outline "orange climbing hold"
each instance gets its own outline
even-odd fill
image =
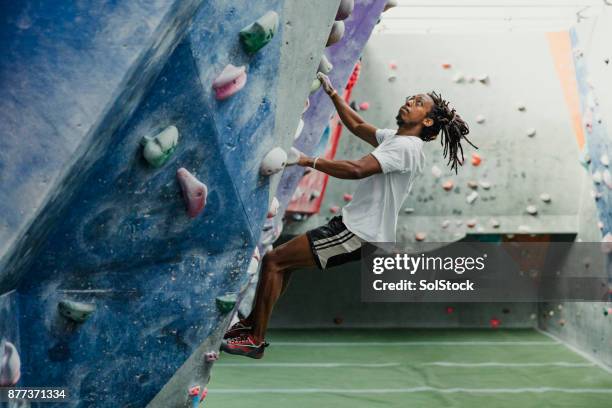
[[[443,63],[442,66],[443,69],[449,69],[453,66],[449,63]]]
[[[472,165],[474,166],[478,166],[481,164],[482,160],[481,156],[480,155],[476,153],[472,153]]]

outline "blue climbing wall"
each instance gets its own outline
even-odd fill
[[[246,271],[254,247],[258,245],[269,199],[269,180],[258,173],[262,157],[280,141],[274,133],[274,115],[281,101],[276,101],[283,23],[270,44],[252,56],[245,53],[237,40],[239,30],[271,9],[282,15],[284,0],[253,0],[246,9],[226,0],[188,1],[142,1],[114,0],[94,2],[29,1],[2,5],[0,41],[6,53],[0,64],[0,265],[0,337],[13,342],[20,352],[22,364],[20,386],[67,386],[73,407],[145,407],[203,341],[219,328],[225,317],[215,307],[216,296],[241,291],[249,278]],[[326,51],[336,67],[332,78],[340,87],[347,79],[383,7],[384,0],[358,0],[343,40]],[[155,170],[142,159],[141,139],[171,125],[176,126],[180,135],[176,151],[165,165]],[[205,211],[196,219],[188,219],[175,172],[183,166],[209,187]],[[321,91],[311,97],[306,132],[296,145],[307,152],[314,149],[333,109]],[[225,101],[216,101],[210,83],[229,64],[247,67],[248,82],[243,90]],[[74,324],[57,313],[58,301],[65,299],[96,304],[96,310],[84,324]],[[286,204],[299,178],[294,176],[281,187]],[[307,95],[295,95],[301,102]]]

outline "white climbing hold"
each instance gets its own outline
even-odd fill
[[[336,21],[334,22],[329,36],[326,44],[326,48],[336,43],[341,40],[344,35],[345,30],[345,26],[344,22],[340,20],[341,21]]]
[[[244,66],[237,67],[231,64],[228,64],[217,78],[213,82],[212,86],[215,91],[217,100],[223,100],[233,95],[242,89],[245,85],[247,80],[246,67]]]
[[[269,228],[263,230],[263,233],[261,239],[261,244],[265,247],[273,244],[280,236],[282,232],[283,228],[283,223],[281,222],[273,225]]]
[[[405,213],[409,214],[414,212],[415,210],[414,208],[408,207],[409,208],[405,208],[404,211]]]
[[[547,203],[551,202],[551,197],[550,195],[546,193],[542,193],[540,196],[541,201]]]
[[[601,242],[601,250],[602,252],[607,254],[611,252],[612,252],[612,234],[608,232],[603,238]]]
[[[592,179],[594,183],[599,184],[602,182],[602,175],[600,171],[595,171],[592,175]]]
[[[530,137],[534,137],[536,134],[536,129],[534,128],[528,128],[526,132],[527,136]]]
[[[522,103],[517,103],[516,107],[518,111],[522,112],[526,111],[526,106]]]
[[[352,12],[354,8],[354,0],[341,0],[335,19],[336,20],[343,20],[349,17]]]
[[[600,230],[603,230],[604,226],[603,222],[599,221],[598,221],[597,225]]]
[[[247,269],[247,273],[249,276],[253,276],[254,275],[258,272],[259,266],[259,260],[254,257],[252,257],[250,261],[249,265]]]
[[[601,155],[600,160],[601,164],[607,167],[608,167],[610,163],[609,156],[605,153]]]
[[[494,228],[499,228],[500,226],[500,222],[496,219],[491,219],[490,222],[491,227]]]
[[[518,227],[518,231],[521,232],[525,233],[526,232],[530,232],[531,230],[531,228],[529,226],[525,225],[519,225]]]
[[[315,92],[321,87],[321,83],[319,79],[315,78],[312,82],[311,84],[310,91],[311,94]]]
[[[294,147],[291,147],[291,148],[287,155],[287,160],[286,164],[289,165],[293,165],[297,164],[300,158],[303,154],[303,153]]]
[[[529,213],[531,215],[536,215],[538,212],[537,207],[533,205],[528,205],[526,208],[527,213]]]
[[[394,74],[389,74],[389,76],[387,78],[389,82],[395,82],[397,78],[398,77]]]
[[[181,188],[187,211],[189,217],[194,218],[202,212],[206,204],[208,190],[206,185],[198,180],[197,178],[184,168],[178,168],[176,175]]]
[[[458,83],[463,83],[465,80],[465,76],[460,71],[453,76],[453,82]]]
[[[398,0],[388,0],[384,7],[383,12],[385,12],[390,9],[395,7],[398,6]]]
[[[310,103],[309,98],[306,98],[304,106],[302,113],[302,115],[309,109],[310,105]]]
[[[297,140],[301,134],[303,130],[304,126],[304,122],[300,117],[298,124],[298,126],[294,135],[294,140]]]
[[[333,67],[333,66],[325,55],[322,55],[318,69],[318,72],[321,72],[327,75],[328,74],[332,71]]]
[[[491,187],[491,183],[485,180],[480,180],[479,183],[480,187],[481,187],[485,190],[489,190]]]
[[[478,115],[476,118],[476,122],[479,124],[483,124],[485,121],[486,120],[484,116],[482,115]]]
[[[611,175],[609,170],[607,168],[603,173],[603,178],[604,184],[609,188],[607,189],[612,189],[612,175]]]
[[[448,228],[450,226],[451,222],[451,221],[447,219],[445,220],[441,223],[441,227],[444,229]]]
[[[267,153],[264,157],[261,164],[260,170],[261,174],[268,176],[280,172],[286,166],[287,160],[287,155],[285,151],[280,147],[276,147]]]
[[[468,187],[472,189],[477,189],[479,184],[475,181],[473,180],[469,180],[467,183]]]
[[[276,216],[277,215],[280,204],[277,198],[278,197],[273,197],[273,198],[269,206],[269,208],[267,214],[267,218],[272,218]]]
[[[96,305],[93,303],[88,303],[69,300],[61,300],[58,304],[58,310],[60,314],[68,319],[73,321],[77,323],[82,323],[86,321],[89,317],[96,309]]]
[[[13,343],[12,343],[3,339],[0,343],[1,348],[0,353],[0,387],[10,387],[15,385],[19,381],[21,373],[20,371],[21,367],[21,362],[19,354]]]
[[[141,144],[143,147],[143,156],[148,163],[154,167],[159,167],[163,165],[173,153],[177,145],[179,136],[178,129],[172,125],[165,128],[163,131],[152,137],[146,136],[142,139]]]
[[[490,80],[488,74],[482,74],[477,77],[478,81],[482,83],[483,84],[488,84]]]
[[[441,177],[442,173],[442,171],[437,165],[433,165],[431,169],[432,174],[436,179]]]
[[[471,192],[466,198],[466,202],[469,204],[471,204],[478,198],[479,194],[475,191]]]

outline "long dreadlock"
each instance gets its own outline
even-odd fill
[[[478,149],[466,136],[469,132],[469,128],[466,122],[456,113],[455,109],[449,107],[449,102],[443,99],[442,96],[433,91],[427,94],[433,99],[434,104],[428,116],[434,122],[432,126],[424,127],[420,136],[423,141],[431,141],[441,132],[441,143],[444,148],[443,152],[444,158],[448,158],[448,163],[457,174],[458,165],[463,165],[464,159],[463,148],[461,144],[461,138],[465,139],[472,147]]]

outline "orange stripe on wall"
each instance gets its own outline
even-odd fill
[[[572,56],[572,50],[569,32],[564,31],[562,32],[547,33],[550,49],[568,108],[572,119],[574,131],[578,143],[579,149],[583,148],[585,140],[584,130],[582,124],[582,118],[575,69]]]

